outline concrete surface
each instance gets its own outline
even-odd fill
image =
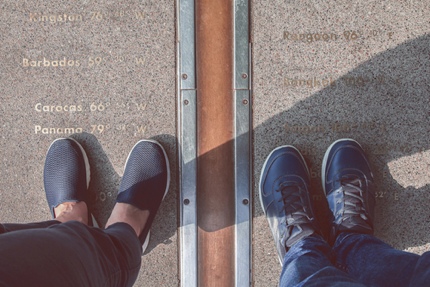
[[[135,286],[178,286],[177,233],[177,183],[175,67],[175,10],[173,1],[38,1],[1,1],[0,37],[2,66],[0,87],[2,120],[1,125],[1,163],[0,222],[29,222],[51,219],[43,189],[43,167],[45,155],[51,141],[57,138],[71,135],[83,145],[89,155],[92,175],[90,190],[93,197],[93,211],[97,220],[104,225],[113,207],[126,159],[130,150],[137,141],[143,138],[154,138],[160,141],[167,150],[172,170],[172,180],[169,192],[154,222],[150,244],[143,258],[141,271]]]
[[[335,139],[349,137],[358,140],[368,152],[377,180],[376,235],[397,248],[419,253],[430,250],[429,218],[428,207],[430,196],[430,142],[429,113],[430,87],[429,83],[430,59],[430,5],[428,1],[252,1],[254,145],[255,210],[254,215],[254,287],[276,286],[281,269],[277,257],[275,246],[267,223],[258,200],[258,181],[263,162],[272,149],[279,145],[292,144],[302,151],[312,171],[313,199],[321,219],[327,211],[327,205],[322,192],[320,176],[322,159],[327,148]],[[323,221],[324,227],[327,231],[327,222]]]
[[[430,249],[428,201],[430,181],[429,76],[430,66],[430,5],[428,1],[252,1],[252,15],[254,119],[254,167],[253,274],[254,286],[276,286],[281,269],[271,234],[259,204],[257,187],[260,171],[266,156],[278,145],[293,144],[302,151],[312,170],[314,199],[318,214],[323,215],[328,211],[320,186],[320,171],[323,154],[332,141],[344,137],[352,137],[361,142],[369,154],[378,182],[376,235],[397,248],[420,254]],[[0,222],[25,222],[46,220],[50,218],[43,190],[42,176],[45,153],[52,140],[72,134],[85,148],[90,158],[92,177],[93,212],[100,223],[105,223],[113,205],[127,155],[134,143],[142,138],[156,138],[166,147],[171,162],[172,174],[171,189],[156,218],[148,251],[144,256],[141,270],[136,286],[178,286],[177,213],[177,174],[175,94],[175,1],[72,1],[5,1],[1,2],[0,32],[2,68],[0,81],[1,107],[1,163]]]

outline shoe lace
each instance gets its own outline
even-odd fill
[[[341,179],[341,188],[340,192],[344,191],[343,192],[345,196],[344,201],[344,210],[343,215],[345,220],[352,217],[358,216],[367,221],[368,219],[367,213],[364,204],[363,191],[362,187],[363,185],[362,181],[358,178],[353,178],[353,179],[345,177]]]
[[[303,193],[305,192],[301,186],[297,183],[282,183],[278,191],[281,193],[282,198],[278,200],[283,202],[284,206],[284,210],[287,217],[287,222],[287,226],[300,224],[305,223],[309,223],[312,219],[307,215],[306,208],[303,201]]]

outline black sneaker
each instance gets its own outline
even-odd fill
[[[71,138],[61,138],[53,141],[47,152],[44,169],[44,185],[46,196],[52,217],[55,218],[54,208],[65,202],[78,202],[85,201],[89,209],[89,200],[88,189],[90,178],[90,168],[87,156],[83,148],[78,142]],[[89,213],[89,224],[97,227],[97,223],[91,213]]]
[[[261,205],[267,218],[274,238],[280,262],[282,266],[283,259],[288,249],[294,244],[300,240],[314,233],[317,229],[315,222],[314,215],[309,195],[310,177],[308,168],[300,152],[294,146],[282,146],[273,150],[265,161],[262,171],[259,184]]]
[[[130,153],[126,162],[124,174],[120,186],[116,202],[125,203],[130,204],[142,210],[149,210],[149,217],[142,232],[139,237],[144,252],[149,242],[150,228],[161,203],[167,193],[169,185],[170,179],[169,162],[165,150],[158,142],[149,140],[141,140],[135,145]]]
[[[359,143],[351,139],[340,139],[332,144],[325,153],[322,166],[322,183],[328,202],[330,208],[333,214],[332,229],[330,235],[330,239],[333,243],[339,232],[354,232],[368,234],[373,234],[373,224],[375,200],[375,196],[373,188],[373,175],[371,171],[369,163],[362,148]]]

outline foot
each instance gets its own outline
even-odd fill
[[[323,160],[322,169],[322,183],[329,205],[329,207],[333,214],[332,226],[331,230],[330,239],[333,243],[340,232],[353,232],[369,234],[373,234],[373,224],[375,200],[375,196],[373,188],[373,175],[371,171],[370,166],[363,150],[359,143],[351,139],[342,139],[333,143],[326,152]]]
[[[144,251],[149,241],[149,231],[158,209],[168,190],[170,179],[169,162],[166,154],[163,148],[158,142],[147,140],[141,140],[133,148],[128,157],[125,168],[124,175],[121,182],[115,206],[111,217],[108,221],[108,226],[117,222],[125,222],[132,226],[140,240]]]
[[[139,236],[143,231],[149,216],[149,210],[142,210],[130,204],[122,203],[117,202],[114,207],[112,212],[106,224],[106,228],[115,223],[122,222],[129,224],[135,231],[137,237]]]
[[[310,178],[309,171],[303,157],[297,149],[291,146],[282,146],[273,150],[265,161],[262,171],[259,184],[261,205],[268,220],[277,247],[279,259],[281,266],[284,257],[288,249],[294,244],[300,240],[312,234],[318,230],[315,220],[309,194]]]
[[[77,220],[87,224],[88,222],[88,210],[87,206],[88,194],[88,188],[90,177],[90,170],[87,156],[84,150],[80,144],[71,138],[62,138],[54,141],[49,148],[46,157],[44,169],[44,187],[49,207],[53,218],[62,222],[73,220]]]
[[[73,220],[78,221],[86,225],[88,225],[88,211],[86,203],[83,201],[79,202],[65,202],[61,204],[54,208],[54,215],[56,220],[62,222],[62,223]]]

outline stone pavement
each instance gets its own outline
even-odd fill
[[[272,238],[258,200],[258,181],[263,162],[272,149],[279,145],[291,144],[300,149],[311,169],[314,202],[319,214],[327,213],[327,204],[322,193],[320,176],[322,160],[326,149],[335,139],[349,137],[359,141],[368,153],[377,179],[376,235],[397,248],[419,253],[430,250],[429,219],[428,206],[430,195],[430,128],[429,111],[430,89],[429,81],[430,61],[430,3],[425,1],[305,1],[253,1],[252,18],[253,46],[254,177],[255,181],[254,242],[254,286],[276,286],[280,268]]]
[[[397,248],[419,253],[430,250],[428,203],[430,198],[430,123],[429,116],[430,86],[428,80],[430,68],[430,5],[428,1],[252,1],[253,84],[254,198],[253,233],[253,286],[276,286],[281,271],[272,237],[259,203],[258,194],[259,173],[266,156],[278,145],[293,144],[301,150],[312,169],[313,199],[319,214],[325,214],[327,210],[320,184],[321,161],[325,151],[332,141],[344,137],[354,138],[363,144],[375,169],[378,184],[376,228],[376,235]],[[0,129],[1,161],[0,222],[26,222],[48,220],[50,216],[43,190],[43,166],[45,154],[51,141],[59,137],[72,136],[82,143],[90,158],[92,178],[90,189],[93,199],[93,211],[101,226],[105,223],[113,206],[126,158],[133,145],[141,138],[158,139],[168,151],[172,173],[171,189],[156,218],[149,247],[143,258],[142,268],[136,286],[179,286],[178,239],[176,116],[175,1],[74,1],[6,0],[1,3],[0,31],[2,68],[0,82],[2,120]]]
[[[101,225],[105,224],[113,206],[126,159],[130,150],[139,139],[154,138],[161,142],[168,152],[173,176],[170,190],[155,221],[151,239],[136,286],[178,286],[177,237],[177,164],[175,112],[176,102],[175,73],[175,10],[173,1],[123,1],[15,1],[6,0],[0,4],[2,13],[0,23],[2,69],[0,86],[2,119],[1,128],[1,167],[0,222],[27,222],[51,219],[43,190],[43,167],[45,155],[51,141],[59,137],[72,136],[83,145],[89,156],[92,175],[90,189],[93,199],[93,212]]]

